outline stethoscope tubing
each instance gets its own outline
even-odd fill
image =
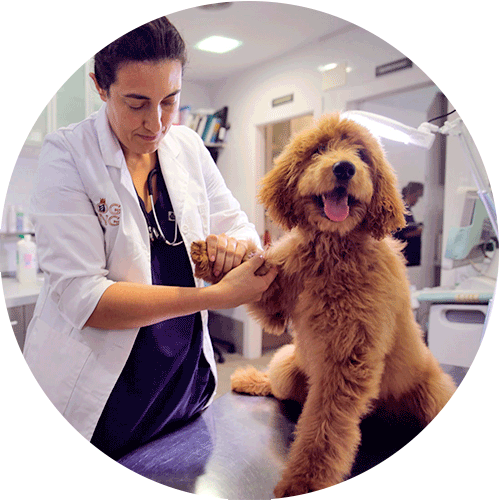
[[[177,241],[178,231],[178,225],[175,220],[175,227],[174,238],[172,242],[167,239],[163,233],[158,219],[154,205],[152,185],[152,179],[155,174],[158,174],[158,170],[156,166],[149,172],[147,180],[147,185],[149,192],[149,196],[151,204],[152,213],[155,220],[158,231],[160,235],[166,244],[170,246],[177,246],[183,244],[183,240]]]

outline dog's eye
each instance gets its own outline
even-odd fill
[[[358,149],[357,152],[357,154],[361,160],[365,163],[369,165],[371,164],[370,158],[367,151],[364,149]]]
[[[328,143],[322,143],[313,151],[313,155],[318,155],[324,153],[328,148]]]

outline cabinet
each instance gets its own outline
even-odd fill
[[[25,305],[8,308],[8,313],[12,328],[17,341],[21,350],[23,349],[26,335],[26,331],[31,320],[34,312],[35,304],[29,304]]]
[[[430,350],[440,363],[449,365],[470,368],[481,343],[488,311],[488,305],[484,304],[434,304],[430,306],[428,338]]]
[[[83,65],[63,84],[38,117],[25,142],[21,156],[36,157],[47,134],[61,127],[82,121],[86,117],[100,108],[102,102],[93,85],[93,83],[88,75],[93,71],[93,61],[89,60]]]

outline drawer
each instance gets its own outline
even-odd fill
[[[464,367],[470,367],[480,346],[488,310],[488,305],[458,304],[435,304],[430,307],[428,338],[429,348],[440,363]]]
[[[8,308],[8,313],[11,323],[12,329],[21,350],[24,348],[25,339],[26,331],[31,320],[32,319],[35,307],[35,304],[27,304],[27,305]]]

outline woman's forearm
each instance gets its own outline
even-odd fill
[[[125,329],[145,326],[172,318],[191,314],[205,309],[216,308],[217,298],[216,290],[211,290],[212,287],[200,288],[190,288],[140,284],[125,282],[117,282],[107,288],[93,312],[87,321],[85,326],[106,329]]]
[[[277,272],[276,268],[271,268],[262,275],[254,274],[263,264],[263,258],[258,255],[233,269],[217,284],[201,288],[174,287],[155,285],[148,285],[125,282],[117,282],[108,287],[101,297],[96,307],[84,326],[107,329],[126,329],[146,326],[171,318],[188,315],[203,310],[233,308],[246,303],[258,300],[276,277]]]

